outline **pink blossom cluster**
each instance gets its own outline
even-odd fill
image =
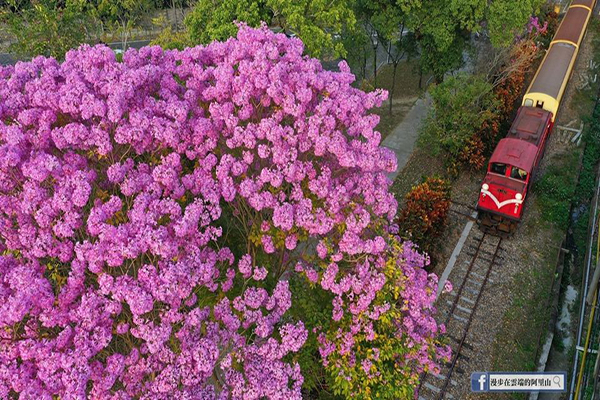
[[[432,307],[437,295],[438,279],[435,274],[428,274],[423,268],[429,263],[429,259],[418,252],[416,248],[410,243],[405,243],[401,254],[396,261],[398,266],[402,271],[403,278],[401,282],[401,296],[402,300],[400,309],[403,315],[401,329],[407,340],[407,345],[412,351],[408,352],[404,361],[407,364],[412,363],[415,367],[415,371],[420,372],[424,370],[430,370],[439,372],[438,366],[431,360],[431,344],[440,333],[445,333],[445,326],[437,324],[434,318],[435,309]],[[435,346],[436,358],[449,360],[450,346]],[[444,292],[452,292],[452,286],[448,280],[444,286]]]
[[[539,19],[538,17],[531,16],[529,21],[527,25],[527,32],[532,35],[532,31],[535,35],[542,35],[546,33],[548,28],[548,21],[545,21],[543,25],[540,24]]]
[[[376,295],[368,312],[354,315],[336,328],[326,332],[319,333],[317,339],[320,344],[320,353],[326,367],[347,381],[353,381],[352,386],[360,386],[371,380],[394,386],[406,384],[412,389],[417,385],[420,372],[431,371],[439,373],[439,362],[450,359],[450,347],[439,342],[438,335],[445,333],[445,325],[439,325],[434,318],[435,310],[433,306],[436,296],[438,279],[436,275],[427,273],[424,268],[429,262],[429,258],[419,252],[412,243],[406,242],[394,251],[394,244],[402,240],[398,237],[391,237],[387,263],[395,272],[390,274],[387,270],[385,285]],[[398,342],[402,348],[401,355],[392,356],[385,354],[386,360],[393,359],[393,364],[380,359],[381,348],[394,349],[398,351]],[[356,351],[356,342],[371,343],[369,350]],[[390,322],[382,324],[377,323],[383,315]],[[444,287],[444,291],[451,291],[453,286],[449,283]],[[394,288],[399,288],[399,296],[394,296]]]
[[[386,309],[373,301],[387,281],[381,270],[387,259],[387,222],[395,216],[397,204],[389,189],[387,173],[397,168],[394,153],[379,146],[378,117],[367,112],[386,98],[383,92],[366,93],[350,86],[354,78],[343,61],[339,73],[324,71],[319,61],[302,55],[302,42],[267,30],[241,27],[237,38],[179,51],[164,51],[157,46],[127,51],[119,63],[108,46],[83,46],[67,53],[64,63],[45,57],[0,68],[0,252],[0,398],[17,393],[24,399],[135,398],[160,399],[300,399],[303,376],[291,354],[300,351],[309,334],[302,321],[292,321],[287,312],[292,306],[288,279],[294,271],[334,295],[334,322],[347,315],[354,321],[350,335],[369,334],[373,323]],[[437,328],[433,320],[418,321],[430,313],[431,297],[421,297],[422,283],[406,286],[408,333],[414,343],[423,343]],[[408,258],[402,265],[408,277],[422,266]]]

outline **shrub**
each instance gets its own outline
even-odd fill
[[[404,392],[410,393],[420,371],[436,369],[438,358],[447,354],[436,338],[440,327],[434,322],[430,289],[436,277],[422,273],[423,257],[412,253],[408,242],[398,249],[397,240],[387,232],[397,207],[386,176],[396,165],[392,151],[380,147],[380,135],[374,129],[379,117],[367,114],[369,109],[382,103],[384,92],[365,93],[350,86],[354,77],[343,62],[338,73],[324,71],[318,60],[304,57],[302,43],[268,31],[242,26],[236,38],[182,51],[163,51],[158,46],[127,50],[120,64],[107,46],[83,46],[67,53],[65,63],[42,57],[0,69],[0,258],[0,397],[17,396],[36,399],[107,398],[301,399],[304,377],[298,360],[305,360],[318,350],[332,390],[344,391],[333,368],[350,368],[377,331],[386,334],[404,368],[399,371]],[[331,310],[326,325],[319,325],[324,317],[305,317],[316,304],[295,300],[302,285],[309,285],[326,304],[317,303],[321,310]],[[330,360],[338,355],[345,364]]]
[[[596,106],[594,109],[591,117],[586,119],[586,126],[583,133],[584,149],[581,168],[574,196],[573,208],[577,211],[573,217],[574,221],[573,236],[578,252],[578,257],[583,261],[581,255],[585,254],[590,214],[589,208],[596,188],[596,178],[598,163],[600,160],[600,123],[598,119],[600,116],[600,108]]]
[[[160,17],[153,19],[153,25],[161,30],[160,31],[159,35],[150,42],[150,45],[157,45],[166,50],[174,49],[183,50],[184,48],[192,46],[191,40],[187,31],[182,31],[174,30],[171,25],[164,16],[160,16]]]
[[[422,183],[413,187],[409,193],[407,193],[405,205],[399,214],[398,223],[401,235],[409,239],[415,243],[424,251],[431,254],[435,243],[435,239],[443,232],[450,205],[450,185],[445,181],[439,178],[433,177],[428,177]]]
[[[492,122],[496,117],[495,112],[497,101],[492,91],[492,86],[481,77],[475,76],[460,75],[449,78],[431,90],[431,94],[433,101],[433,107],[425,122],[420,134],[419,141],[420,145],[430,148],[434,154],[443,153],[446,163],[451,169],[462,161],[471,162],[464,154],[465,148],[472,144],[475,135],[483,126]],[[479,158],[473,161],[477,165],[481,164],[481,159]]]
[[[536,45],[534,39],[523,39],[514,45],[509,53],[507,62],[493,78],[494,86],[494,92],[500,101],[498,107],[498,111],[502,119],[507,119],[511,117],[516,107],[520,105],[525,87],[525,79],[526,75],[531,69],[532,64],[540,53],[540,47]]]

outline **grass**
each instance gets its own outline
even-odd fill
[[[377,129],[382,133],[382,140],[390,134],[393,130],[404,118],[414,103],[426,88],[425,84],[431,76],[423,76],[423,88],[419,90],[419,75],[417,71],[418,62],[417,58],[409,61],[403,61],[398,64],[395,83],[392,113],[389,112],[389,102],[387,101],[380,107],[372,111],[381,117]],[[362,87],[365,90],[384,89],[391,93],[393,78],[393,64],[388,64],[379,69],[377,73],[376,85],[372,77],[369,81],[363,82]]]
[[[582,208],[584,211],[579,214],[577,219],[574,223],[573,230],[573,237],[576,250],[577,263],[580,265],[583,264],[584,260],[587,243],[588,235],[588,228],[590,215],[589,204]]]
[[[423,76],[423,88],[419,90],[419,75],[417,69],[419,61],[418,59],[413,59],[409,61],[401,61],[398,65],[397,70],[394,100],[405,97],[414,97],[418,96],[426,89],[425,84],[431,75]],[[371,82],[374,88],[379,88],[387,90],[391,90],[393,78],[393,64],[387,64],[378,70],[377,77],[375,85]]]
[[[565,230],[568,228],[571,204],[574,199],[575,194],[577,173],[580,153],[579,151],[573,151],[571,152],[558,154],[554,156],[548,169],[541,178],[534,184],[533,189],[538,195],[538,202],[540,206],[542,218],[546,221],[556,224],[560,229]]]
[[[451,179],[440,157],[432,158],[428,150],[417,147],[414,148],[413,153],[405,166],[400,172],[394,181],[391,190],[395,195],[397,200],[402,203],[406,195],[411,189],[415,185],[421,182],[424,177],[433,176],[438,176],[444,179]]]

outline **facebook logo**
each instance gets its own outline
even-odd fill
[[[483,372],[475,372],[471,374],[471,392],[487,392],[489,387],[488,373]]]

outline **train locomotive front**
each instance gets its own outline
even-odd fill
[[[478,220],[482,230],[501,236],[507,236],[514,232],[521,218],[525,199],[537,166],[541,158],[545,142],[552,127],[551,113],[542,109],[531,107],[521,107],[518,112],[506,138],[501,140],[492,155],[488,166],[488,170],[481,187],[478,205],[479,216]]]
[[[478,224],[483,231],[505,237],[509,236],[515,231],[522,216],[527,193],[530,188],[543,152],[569,79],[596,0],[573,0],[559,27],[555,36],[524,97],[520,108],[506,138],[502,139],[491,156],[486,175],[481,186],[477,208],[478,212]]]

